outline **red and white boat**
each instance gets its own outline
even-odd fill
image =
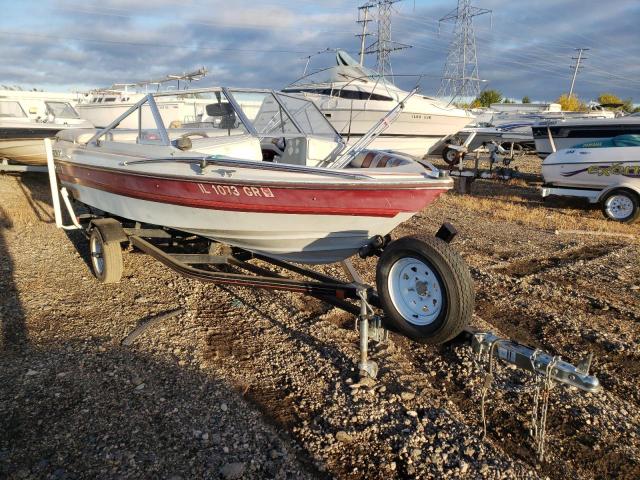
[[[377,236],[383,236],[432,202],[452,186],[452,179],[429,164],[394,154],[363,149],[346,148],[341,138],[313,103],[297,96],[262,90],[233,90],[215,88],[157,95],[187,95],[198,98],[202,111],[194,111],[193,122],[167,121],[167,111],[161,115],[154,97],[150,94],[103,130],[84,129],[60,132],[54,147],[55,166],[59,179],[75,200],[116,217],[191,233],[252,251],[300,263],[331,263],[350,257]],[[119,124],[131,124],[131,118],[140,120],[138,129],[119,128]],[[156,128],[143,128],[149,124],[141,120],[152,117]],[[251,107],[251,121],[242,105]]]

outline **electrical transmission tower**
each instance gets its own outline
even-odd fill
[[[392,75],[392,70],[390,60],[390,52],[408,48],[411,46],[397,42],[391,40],[391,17],[393,4],[402,0],[378,0],[375,2],[370,2],[367,7],[377,6],[377,40],[366,49],[364,53],[376,53],[377,57],[377,70],[380,75]],[[366,32],[366,23],[364,23],[363,30],[363,36]]]
[[[475,98],[480,92],[480,80],[478,71],[477,52],[473,22],[474,17],[492,12],[490,10],[476,7],[471,5],[471,0],[458,0],[457,8],[440,19],[439,22],[455,21],[454,36],[450,46],[438,95],[445,97]]]
[[[576,60],[576,65],[571,65],[570,68],[574,70],[572,78],[569,96],[570,98],[573,94],[574,86],[578,71],[583,68],[580,63],[588,58],[582,56],[583,52],[588,51],[588,48],[576,48],[575,50],[579,52],[577,57],[572,57],[572,60]]]

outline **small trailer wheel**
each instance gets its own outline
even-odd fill
[[[637,195],[629,190],[618,189],[610,192],[605,196],[602,202],[602,209],[603,213],[608,219],[624,223],[630,223],[637,219],[640,215],[640,201]]]
[[[386,247],[377,265],[376,282],[386,320],[398,332],[418,342],[432,344],[441,344],[460,334],[470,321],[474,308],[475,297],[473,283],[468,267],[462,258],[447,243],[436,237],[424,236],[411,236],[396,240]]]
[[[103,238],[98,228],[93,228],[90,237],[90,247],[91,263],[94,274],[99,281],[103,283],[117,283],[121,278],[123,271],[123,264],[121,246],[119,242],[104,242]]]
[[[442,158],[448,165],[453,166],[458,164],[460,160],[459,153],[457,150],[446,146],[442,152]],[[465,154],[461,154],[463,159]]]

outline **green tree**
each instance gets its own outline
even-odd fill
[[[589,109],[584,102],[583,102],[574,94],[570,96],[567,94],[562,94],[555,102],[560,104],[563,111],[585,111]]]
[[[532,102],[531,101],[529,97],[528,96],[524,96],[522,99],[522,103],[524,104],[528,104]]]
[[[495,90],[484,90],[472,103],[472,107],[476,108],[479,107],[490,107],[491,104],[496,103],[500,103],[502,100],[502,95],[499,91]]]
[[[514,101],[508,98],[505,98],[503,101],[504,104],[508,104],[515,103]]]

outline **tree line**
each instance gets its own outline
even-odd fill
[[[631,98],[623,99],[612,93],[606,92],[599,95],[596,101],[606,109],[628,113],[640,112],[640,107],[634,107],[633,103]],[[469,104],[461,104],[460,107],[469,108],[476,108],[489,107],[495,103],[515,103],[515,101],[504,97],[500,91],[488,89],[482,92]],[[574,94],[570,95],[566,94],[562,94],[554,101],[561,105],[563,111],[589,111],[588,105]],[[531,103],[530,97],[524,96],[521,101],[523,103]]]

